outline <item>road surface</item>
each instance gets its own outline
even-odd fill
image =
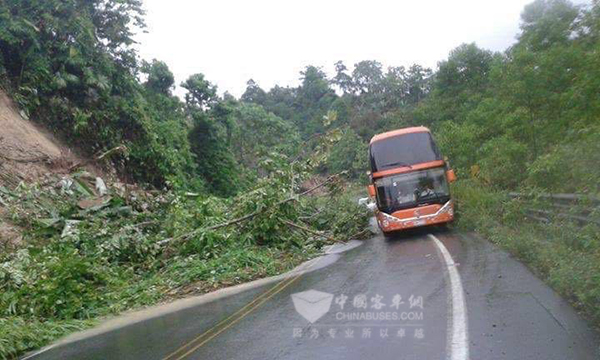
[[[424,229],[391,239],[376,236],[357,247],[337,255],[329,255],[307,265],[312,271],[248,290],[213,302],[158,316],[104,333],[55,346],[29,357],[36,359],[401,359],[545,359],[598,359],[598,336],[568,304],[537,278],[522,264],[488,242],[474,235],[448,231],[439,233]]]

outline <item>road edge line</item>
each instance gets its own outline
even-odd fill
[[[451,290],[449,294],[449,298],[452,304],[451,308],[452,312],[449,320],[451,320],[451,330],[447,335],[447,351],[450,355],[449,359],[454,360],[469,360],[469,354],[468,331],[468,325],[466,303],[464,297],[464,292],[460,275],[456,267],[456,264],[444,244],[436,237],[432,234],[428,234],[428,237],[433,240],[436,245],[447,268],[450,282]]]

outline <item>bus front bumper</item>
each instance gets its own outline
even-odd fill
[[[415,216],[404,218],[393,216],[380,211],[376,214],[379,227],[385,232],[390,232],[424,226],[446,223],[453,221],[454,217],[454,208],[452,200],[449,200],[434,213],[421,216]]]

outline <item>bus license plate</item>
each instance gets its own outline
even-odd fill
[[[414,226],[420,226],[425,224],[425,220],[416,220],[413,222]]]

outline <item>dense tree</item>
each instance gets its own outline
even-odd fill
[[[296,97],[294,105],[296,112],[294,116],[294,121],[304,137],[309,137],[312,133],[323,132],[322,119],[337,96],[330,86],[326,74],[319,68],[312,66],[307,66],[301,73],[301,84],[296,91]]]
[[[356,64],[352,73],[352,88],[354,92],[359,95],[370,94],[376,94],[382,91],[382,81],[384,77],[381,63],[377,61],[370,61],[362,61]]]
[[[288,87],[282,87],[275,85],[268,93],[267,99],[264,106],[268,111],[272,112],[278,116],[285,119],[292,119],[296,111],[294,107],[295,103],[296,95],[296,89]]]
[[[331,153],[327,161],[328,170],[333,173],[338,173],[346,170],[352,178],[358,178],[363,175],[367,166],[367,144],[350,128],[345,128],[340,139],[333,147]]]
[[[352,92],[352,78],[347,72],[347,68],[341,60],[335,63],[335,70],[336,74],[331,82],[341,90],[345,94]]]
[[[234,109],[233,116],[236,125],[232,139],[232,148],[239,162],[250,168],[256,168],[258,161],[267,155],[271,152],[278,152],[290,154],[295,150],[299,142],[299,137],[295,128],[289,121],[285,121],[279,117],[272,113],[268,113],[264,108],[258,105],[241,103]]]
[[[449,95],[458,96],[463,93],[479,93],[485,90],[492,61],[492,54],[488,51],[480,49],[474,44],[464,44],[451,51],[447,60],[443,61],[438,64],[439,69],[436,74],[435,89],[443,95]]]
[[[594,28],[600,18],[596,1],[589,9],[577,7],[566,1],[547,1],[539,0],[527,6],[522,15],[522,32],[517,43],[502,54],[492,54],[470,45],[464,45],[452,51],[447,61],[441,62],[429,97],[420,104],[415,114],[418,121],[429,124],[438,131],[441,144],[447,154],[451,155],[463,176],[477,174],[477,178],[492,186],[513,188],[524,184],[536,186],[588,191],[590,185],[580,176],[571,179],[566,175],[557,177],[570,180],[558,185],[555,174],[548,175],[547,181],[540,175],[557,164],[565,164],[568,159],[573,159],[565,149],[573,153],[583,154],[599,129],[598,114],[600,109],[596,94],[600,89],[597,52],[598,38]],[[582,173],[585,166],[573,160],[568,172]],[[558,171],[565,174],[566,167]]]
[[[204,109],[216,103],[218,99],[217,94],[217,87],[205,79],[203,74],[198,73],[190,76],[186,81],[181,84],[182,87],[186,89],[185,100],[188,108],[200,109]]]
[[[405,76],[405,80],[408,92],[406,95],[408,103],[413,105],[418,103],[426,97],[430,90],[430,88],[432,73],[431,69],[422,67],[421,65],[413,64],[408,70]]]
[[[525,47],[527,50],[535,52],[544,50],[561,45],[567,45],[571,40],[571,36],[575,28],[575,21],[579,14],[577,7],[567,0],[537,0],[526,6],[521,16],[522,21],[521,26],[522,32],[519,37],[518,47]]]
[[[250,102],[261,105],[265,105],[267,96],[265,91],[252,79],[248,80],[246,89],[244,93],[241,97],[240,100],[244,102]]]
[[[235,194],[244,187],[240,181],[240,172],[232,152],[229,146],[225,140],[226,136],[223,127],[219,124],[217,119],[208,114],[200,112],[193,112],[191,116],[193,120],[193,127],[189,134],[189,140],[191,144],[191,148],[196,157],[198,172],[213,193],[223,196],[230,196]]]
[[[211,191],[222,196],[228,196],[235,195],[240,189],[240,172],[237,166],[230,144],[232,133],[232,123],[231,116],[233,109],[232,101],[223,101],[218,97],[216,86],[206,80],[203,74],[198,73],[192,75],[182,83],[182,87],[189,91],[185,94],[186,104],[186,109],[188,116],[192,121],[192,128],[189,134],[189,141],[194,154],[198,173],[206,183]]]
[[[173,74],[164,62],[153,59],[151,63],[144,62],[142,66],[141,71],[147,75],[147,79],[144,85],[153,92],[165,95],[171,95],[171,90],[173,87],[175,80]]]

